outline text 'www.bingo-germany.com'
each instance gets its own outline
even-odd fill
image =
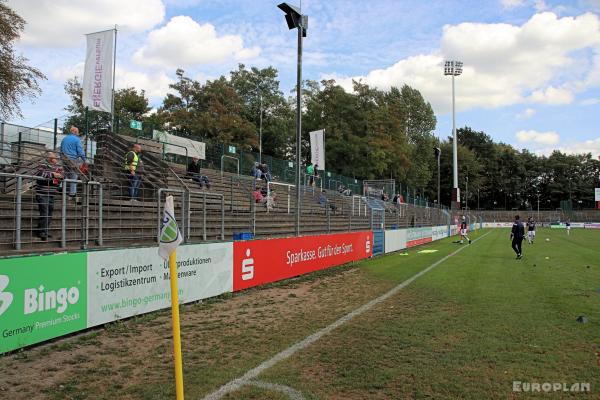
[[[167,300],[171,299],[171,292],[164,292],[164,293],[149,295],[141,297],[129,298],[125,298],[118,302],[105,304],[100,306],[102,312],[109,312],[124,308],[143,306],[146,306],[151,303],[159,301]],[[184,292],[180,289],[179,293],[180,297]]]

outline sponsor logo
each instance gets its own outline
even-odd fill
[[[79,301],[80,295],[79,289],[77,287],[65,288],[60,288],[57,290],[53,290],[45,291],[43,284],[37,288],[33,288],[25,289],[24,294],[24,313],[25,315],[52,310],[56,309],[57,314],[63,314],[67,309],[69,305],[74,305]]]
[[[251,256],[251,252],[249,248],[247,249],[246,250],[246,258],[242,260],[242,280],[245,281],[250,280],[254,278],[254,260]]]
[[[368,236],[367,236],[365,244],[365,250],[368,255],[371,251],[371,242]]]
[[[0,316],[4,313],[12,303],[13,297],[12,293],[4,292],[9,283],[9,278],[5,275],[0,275]]]

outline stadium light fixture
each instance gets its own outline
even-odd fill
[[[303,38],[307,36],[308,18],[306,15],[302,15],[300,9],[287,3],[282,3],[276,6],[285,13],[285,18],[289,29],[297,29],[298,33],[297,38],[297,57],[296,112],[296,171],[295,169],[296,199],[295,230],[296,236],[300,236],[300,221],[301,199],[300,180],[301,168],[301,124],[302,72],[302,50]]]
[[[452,109],[453,143],[453,180],[452,201],[452,205],[460,207],[460,193],[458,185],[458,173],[457,150],[457,137],[455,119],[455,77],[461,75],[463,71],[463,63],[459,61],[446,61],[444,65],[444,76],[452,76]]]

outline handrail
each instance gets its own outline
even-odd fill
[[[239,177],[240,173],[239,159],[236,157],[226,155],[222,155],[221,158],[221,176],[223,179],[224,165],[224,159],[227,158],[232,159],[236,161],[237,169],[237,174]]]
[[[287,202],[287,212],[289,215],[290,211],[291,199],[290,192],[292,187],[296,188],[295,187],[295,185],[276,182],[269,181],[267,184],[267,196],[270,196],[270,186],[273,185],[282,186],[287,187],[288,191]],[[267,212],[268,214],[269,210],[267,207]]]
[[[199,194],[203,196],[203,240],[206,241],[207,239],[206,219],[207,212],[206,201],[206,197],[215,197],[221,199],[221,240],[224,240],[224,194],[202,191],[187,190],[188,207],[191,203],[191,194]],[[188,229],[188,240],[190,236],[191,216],[191,211],[189,206],[187,215],[188,221],[187,225]]]

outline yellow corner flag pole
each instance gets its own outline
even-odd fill
[[[170,275],[172,322],[173,343],[176,386],[176,396],[177,400],[184,400],[184,393],[182,365],[182,351],[181,347],[178,288],[178,278],[176,260],[176,248],[183,240],[174,216],[174,206],[173,197],[169,195],[166,199],[165,203],[163,219],[159,235],[159,240],[158,255],[166,261],[168,258]]]
[[[171,289],[172,326],[173,338],[175,371],[176,391],[176,396],[177,400],[184,400],[183,372],[182,369],[182,356],[180,330],[179,305],[176,259],[176,251],[173,251],[169,256],[170,283]]]

